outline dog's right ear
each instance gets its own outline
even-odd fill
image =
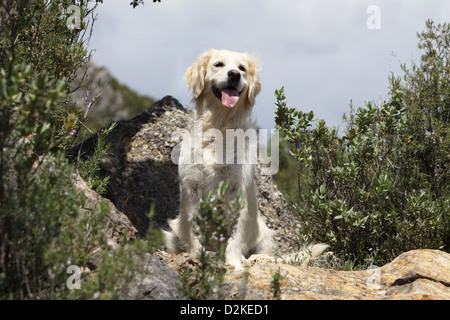
[[[209,50],[198,57],[194,64],[187,69],[185,73],[184,78],[188,85],[193,91],[194,95],[193,100],[199,97],[203,91],[205,83],[206,68],[209,62],[211,55]]]

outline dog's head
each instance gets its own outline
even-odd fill
[[[194,94],[194,101],[199,100],[201,97],[218,99],[224,107],[231,109],[239,105],[254,106],[256,95],[261,91],[261,82],[258,74],[259,68],[258,62],[255,57],[248,53],[242,53],[225,50],[220,50],[210,49],[198,57],[194,64],[188,68],[185,74],[185,79]]]

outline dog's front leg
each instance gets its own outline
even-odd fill
[[[265,224],[258,212],[257,204],[256,185],[252,183],[247,193],[247,202],[245,207],[241,210],[235,235],[229,242],[227,247],[226,254],[227,263],[231,264],[237,269],[242,269],[242,264],[245,260],[245,256],[252,249],[256,248],[257,253],[271,254],[272,248],[273,231],[268,228]]]
[[[195,195],[196,194],[188,193],[181,187],[180,212],[180,217],[183,221],[180,223],[180,227],[179,232],[180,240],[188,245],[186,251],[196,256],[199,255],[202,247],[199,240],[197,236],[195,236],[192,230],[191,220],[197,214],[197,204],[199,200]]]
[[[193,234],[190,219],[192,217],[196,214],[196,200],[181,188],[180,189],[180,211],[178,217],[169,221],[169,225],[173,231],[165,232],[166,240],[166,244],[170,252],[178,253],[184,251],[194,255],[198,255],[201,249],[201,245],[197,237]]]
[[[244,231],[241,225],[245,224],[245,222],[240,220],[242,220],[243,214],[239,218],[236,232],[232,238],[228,242],[226,250],[226,262],[230,265],[234,266],[235,270],[241,270],[243,269],[242,265],[245,260],[244,253],[247,250],[244,247],[244,240],[242,234]],[[247,208],[240,210],[243,211],[247,211]]]
[[[245,260],[245,256],[254,244],[256,236],[255,234],[257,226],[256,220],[257,210],[256,189],[253,183],[246,192],[245,207],[241,209],[235,233],[229,241],[226,251],[226,257],[227,263],[234,266],[238,270],[242,269],[242,264]]]

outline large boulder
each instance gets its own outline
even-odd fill
[[[279,285],[277,298],[284,300],[329,300],[333,299],[348,300],[450,300],[450,254],[437,250],[430,250],[424,249],[405,252],[386,265],[359,271],[340,271],[315,267],[305,267],[277,261],[272,257],[261,255],[254,255],[248,259],[249,267],[244,271],[228,270],[225,276],[225,299],[246,299],[253,300],[274,298],[274,275],[279,275],[278,285]],[[159,253],[160,257],[177,272],[181,272],[186,269],[193,270],[200,263],[185,253],[174,256]]]

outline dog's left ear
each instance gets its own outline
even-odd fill
[[[199,97],[202,92],[203,92],[207,65],[208,65],[211,55],[209,50],[198,57],[194,64],[187,69],[185,73],[184,78],[188,85],[193,91],[194,95],[193,100]]]
[[[248,102],[250,106],[254,106],[256,96],[258,95],[261,90],[261,80],[259,74],[260,67],[257,58],[249,54],[248,63],[249,71],[248,69],[249,75],[249,86],[247,96]]]

